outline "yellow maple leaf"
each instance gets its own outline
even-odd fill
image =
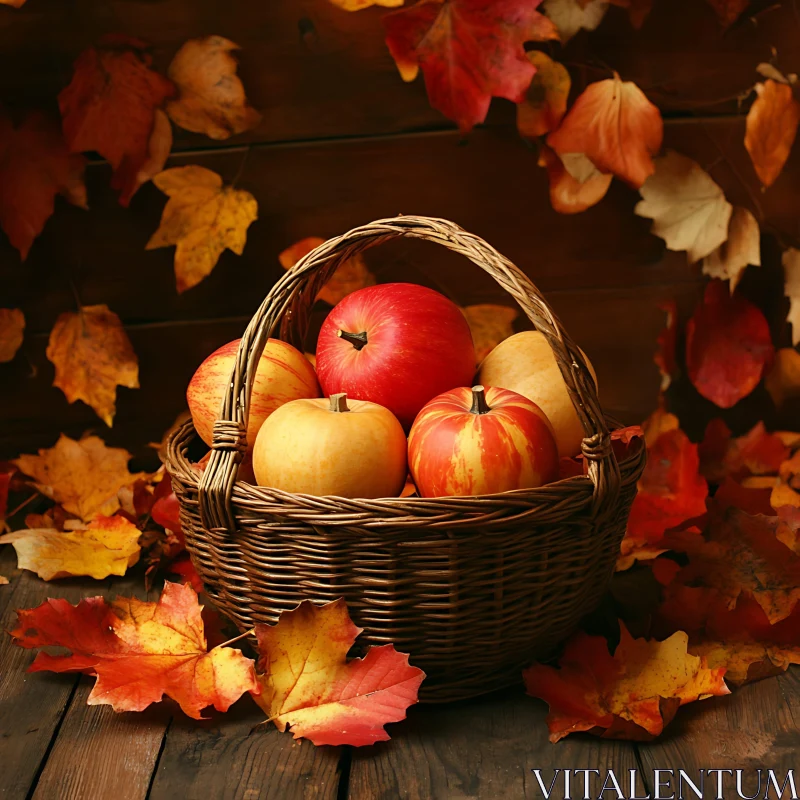
[[[34,571],[44,580],[73,576],[88,576],[98,580],[113,575],[124,575],[127,569],[138,561],[140,550],[139,542],[140,530],[127,519],[117,516],[109,517],[98,515],[86,528],[63,533],[54,529],[28,529],[0,536],[0,544],[11,543],[17,554],[19,568]]]
[[[506,306],[490,304],[479,304],[465,307],[461,309],[469,324],[475,348],[477,364],[498,344],[515,333],[511,324],[520,315],[517,309]]]
[[[179,89],[179,98],[168,103],[166,109],[171,119],[180,127],[193,132],[204,134],[215,140],[223,140],[259,125],[261,115],[248,104],[242,83],[236,74],[237,62],[232,53],[240,48],[235,43],[221,36],[210,36],[187,41],[178,51],[169,67],[168,76]]]
[[[61,314],[51,332],[47,349],[47,357],[55,365],[55,377],[53,385],[61,389],[70,403],[80,400],[91,406],[102,420],[111,427],[115,413],[116,387],[138,388],[138,361],[129,339],[117,315],[109,310],[106,305],[83,306],[78,313],[68,312]]]
[[[25,319],[21,310],[15,309],[0,308],[0,362],[8,362],[12,360],[22,343],[25,324]]]
[[[333,306],[353,291],[370,286],[375,285],[376,279],[365,263],[362,254],[359,253],[346,260],[339,265],[332,276],[318,293],[316,298]],[[302,258],[326,240],[319,237],[308,237],[299,241],[282,251],[279,255],[279,260],[284,269],[289,270]]]
[[[155,176],[153,180],[157,187],[170,198],[163,212],[160,226],[146,246],[147,250],[176,245],[175,266],[177,289],[182,292],[198,284],[212,271],[223,251],[227,248],[239,255],[243,253],[249,225],[257,219],[257,202],[249,192],[223,186],[222,178],[211,170],[195,165],[169,169]]]
[[[126,450],[119,448],[108,448],[98,436],[84,436],[79,442],[62,434],[54,448],[39,450],[39,455],[22,455],[13,462],[21,472],[33,478],[40,492],[63,506],[67,512],[89,522],[96,514],[112,515],[120,506],[118,491],[142,477],[143,473],[129,473],[127,465],[132,456]]]

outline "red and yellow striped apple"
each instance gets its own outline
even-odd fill
[[[531,330],[518,333],[498,344],[486,357],[480,367],[478,379],[482,384],[510,389],[526,397],[538,405],[547,416],[554,429],[561,457],[573,457],[579,454],[584,431],[553,353],[543,334]],[[593,367],[584,353],[584,358],[596,384],[597,378]]]
[[[345,391],[351,398],[371,401],[388,408],[407,430],[424,404],[442,392],[472,382],[475,370],[475,352],[468,323],[456,305],[436,291],[414,284],[397,283],[367,287],[348,295],[332,309],[322,326],[317,345],[317,371],[325,396]]]
[[[491,387],[456,388],[435,398],[424,407],[413,424],[409,437],[409,466],[419,493],[423,497],[481,495],[540,486],[557,479],[559,463],[558,451],[552,427],[544,413],[535,403],[512,391]]]
[[[321,496],[335,496],[351,498],[374,498],[396,496],[402,491],[407,478],[407,446],[405,434],[399,422],[387,409],[369,401],[348,400],[345,394],[336,394],[327,399],[303,399],[290,402],[278,409],[266,420],[257,437],[253,453],[253,466],[258,484],[289,492]]]
[[[277,339],[268,339],[257,368],[253,383],[247,432],[248,447],[252,448],[258,432],[266,418],[280,406],[294,399],[319,397],[320,392],[314,369],[302,353],[290,345]],[[187,400],[197,434],[208,444],[212,445],[213,425],[220,412],[224,392],[229,384],[240,340],[236,339],[221,347],[209,356],[199,367],[190,381],[187,391]]]

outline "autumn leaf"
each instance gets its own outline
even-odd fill
[[[677,251],[685,250],[692,264],[717,249],[727,239],[729,223],[733,208],[727,201],[721,188],[694,161],[670,150],[666,155],[655,160],[656,170],[639,190],[643,199],[634,208],[636,214],[653,220],[652,232],[664,240],[669,249]]]
[[[127,36],[111,35],[103,38],[97,46],[86,49],[75,62],[72,80],[59,96],[65,141],[72,152],[96,151],[109,161],[114,171],[111,184],[120,194],[120,204],[127,206],[137,187],[138,175],[149,158],[149,146],[155,122],[155,112],[175,91],[173,83],[151,69],[152,60],[145,43]]]
[[[673,301],[668,301],[658,306],[666,315],[666,324],[657,337],[657,349],[654,355],[654,361],[658,367],[661,375],[661,393],[666,392],[670,385],[674,376],[677,372],[676,350],[677,346],[677,304]]]
[[[178,98],[168,103],[166,109],[174,123],[185,130],[203,134],[215,140],[223,140],[257,126],[262,116],[248,104],[242,83],[236,73],[238,65],[232,53],[239,49],[238,45],[221,36],[209,36],[202,38],[189,40],[179,49],[168,70],[168,75],[178,89]]]
[[[124,449],[107,447],[98,436],[84,436],[79,442],[62,434],[54,448],[40,450],[38,455],[23,455],[13,462],[22,473],[34,479],[37,489],[43,494],[63,506],[66,511],[88,522],[97,514],[112,515],[119,509],[118,491],[142,477],[141,473],[130,474],[127,465],[132,456]]]
[[[766,378],[764,384],[774,403],[778,408],[782,407],[787,401],[800,397],[800,353],[791,348],[783,348],[776,351],[773,365]]]
[[[404,0],[329,0],[332,4],[346,11],[356,11],[373,6],[378,6],[390,8],[398,7],[403,5]]]
[[[25,319],[23,312],[19,309],[0,308],[0,363],[12,361],[23,342]]]
[[[703,259],[702,273],[711,277],[729,281],[729,287],[732,294],[738,284],[744,271],[748,265],[761,266],[760,243],[760,229],[758,223],[752,213],[741,207],[734,207],[729,224],[727,240],[711,253]]]
[[[611,184],[613,175],[600,173],[595,168],[590,176],[581,181],[573,176],[562,159],[546,145],[541,146],[538,165],[545,167],[548,173],[551,206],[559,213],[568,214],[580,213],[602,200]]]
[[[72,204],[87,209],[87,195],[84,181],[85,159],[81,156],[70,153],[57,123],[40,112],[30,112],[16,129],[5,113],[0,112],[0,223],[10,242],[19,251],[22,261],[26,260],[33,243],[54,211],[56,195],[60,194]]]
[[[551,707],[547,719],[551,742],[556,742],[572,733],[585,731],[606,738],[649,740],[659,735],[674,716],[679,706],[698,700],[730,693],[723,679],[724,669],[708,669],[702,659],[687,652],[688,636],[680,631],[662,642],[633,638],[624,624],[620,623],[620,643],[611,657],[605,638],[580,632],[570,639],[559,662],[559,669],[537,663],[523,671],[527,694],[544,700]]]
[[[569,72],[563,65],[553,60],[544,52],[535,50],[527,52],[527,58],[537,70],[526,92],[524,100],[517,105],[517,129],[523,137],[530,139],[542,136],[557,128],[566,112],[571,83]]]
[[[133,182],[132,196],[143,185],[151,180],[158,174],[162,172],[172,150],[173,140],[172,126],[169,118],[165,112],[160,109],[156,109],[154,117],[154,124],[148,145],[148,154],[147,159],[139,169]]]
[[[361,631],[351,622],[344,599],[319,606],[304,600],[295,610],[282,612],[276,626],[256,625],[259,655],[258,668],[265,673],[261,676],[262,692],[256,700],[281,732],[290,726],[294,737],[310,739],[315,745],[327,744],[359,746],[390,739],[383,726],[405,718],[407,706],[417,702],[418,688],[425,676],[421,670],[408,664],[408,655],[397,652],[391,644],[370,648],[363,659],[346,660],[347,653]]]
[[[124,575],[127,569],[138,561],[140,550],[138,542],[140,530],[125,518],[119,516],[107,517],[99,515],[86,528],[63,533],[54,529],[21,530],[0,537],[0,543],[12,544],[18,556],[18,568],[33,571],[44,581],[73,576],[87,576],[96,579],[103,579],[111,575]]]
[[[779,510],[784,506],[792,506],[800,508],[800,449],[791,458],[782,463],[779,469],[778,479],[771,491],[770,502],[773,508]]]
[[[203,583],[188,554],[189,553],[185,553],[170,563],[167,569],[170,574],[179,576],[181,583],[190,585],[199,595],[204,589]]]
[[[383,18],[387,45],[404,80],[411,81],[422,70],[430,103],[436,109],[457,123],[462,132],[467,132],[485,119],[492,97],[503,97],[515,103],[522,102],[536,70],[527,58],[523,45],[525,41],[555,39],[559,37],[550,21],[534,9],[541,0],[495,0],[491,4],[481,0],[421,0],[412,6],[386,14]]]
[[[614,78],[590,84],[576,100],[557,130],[548,136],[546,143],[559,154],[582,153],[603,173],[611,173],[638,189],[655,170],[652,156],[660,149],[663,137],[663,124],[660,112],[633,82],[623,82],[615,72]]]
[[[147,250],[176,245],[175,266],[177,290],[182,292],[198,284],[211,272],[225,249],[229,249],[238,255],[242,255],[246,240],[248,226],[257,219],[257,201],[248,191],[223,186],[222,178],[210,170],[197,166],[184,166],[167,170],[154,177],[155,185],[170,198],[163,212],[160,226],[146,246]]]
[[[783,253],[782,260],[784,271],[784,293],[790,302],[790,308],[787,319],[792,328],[792,342],[793,346],[800,344],[800,249],[790,249]]]
[[[686,326],[686,365],[690,380],[700,394],[721,408],[730,408],[753,391],[772,362],[774,351],[768,324],[761,310],[739,294],[731,295],[723,282],[713,281],[707,285],[703,300]]]
[[[476,353],[476,362],[479,364],[497,344],[514,334],[513,325],[514,320],[519,316],[519,310],[506,306],[487,304],[481,304],[464,307],[461,309],[469,324]]]
[[[544,0],[542,7],[547,16],[555,25],[559,33],[561,42],[565,44],[582,29],[589,31],[595,30],[605,16],[609,3],[604,0],[590,0],[586,3],[579,0]]]
[[[700,472],[708,480],[714,483],[721,483],[727,476],[736,481],[748,476],[759,475],[776,475],[783,461],[789,457],[789,448],[776,436],[768,432],[762,422],[758,422],[750,431],[740,437],[733,437],[731,431],[722,419],[716,418],[707,425],[703,441],[699,446]]]
[[[749,153],[755,170],[760,180],[765,187],[771,186],[780,174],[788,158],[797,133],[797,129],[800,122],[800,103],[794,98],[791,86],[770,79],[756,85],[757,98],[751,107],[746,120],[745,146]]]
[[[61,389],[70,403],[80,400],[91,406],[102,420],[111,428],[116,409],[116,387],[138,388],[138,360],[119,317],[104,305],[82,307],[78,313],[64,312],[58,318],[51,332],[46,354],[55,367],[55,377],[53,385]]]
[[[25,4],[26,0],[0,0],[0,5],[6,5],[15,8],[21,8]]]
[[[374,285],[376,281],[374,274],[369,270],[361,253],[357,253],[340,264],[332,276],[317,294],[316,298],[334,306],[349,294],[359,289]],[[314,249],[326,241],[320,237],[308,237],[299,241],[282,251],[279,255],[279,261],[283,268],[288,270]]]
[[[740,17],[744,10],[749,6],[751,0],[707,0],[715,11],[722,26],[727,28]]]
[[[50,599],[37,608],[18,611],[19,625],[12,633],[17,645],[27,648],[54,646],[67,648],[72,654],[55,656],[40,652],[29,669],[30,672],[45,671],[63,672],[78,671],[96,675],[97,681],[88,699],[88,705],[109,704],[117,711],[141,711],[166,695],[176,701],[188,716],[200,720],[202,710],[211,705],[224,712],[246,692],[259,692],[252,660],[245,658],[239,650],[219,646],[208,652],[204,627],[196,592],[189,586],[166,582],[158,602],[144,602],[134,598],[119,597],[110,605],[101,597],[87,598],[74,607],[62,599]]]

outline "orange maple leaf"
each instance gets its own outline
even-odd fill
[[[417,702],[417,691],[425,675],[421,670],[408,664],[408,655],[397,652],[391,644],[370,648],[363,659],[346,660],[347,653],[361,631],[351,622],[344,599],[340,599],[322,606],[304,600],[295,610],[282,613],[276,626],[256,625],[259,654],[258,668],[265,673],[261,676],[262,694],[255,699],[279,729],[284,732],[289,725],[295,738],[308,738],[315,744],[350,745],[359,746],[390,739],[383,726],[405,718],[407,706]]]
[[[119,491],[142,477],[142,473],[130,473],[127,466],[132,456],[126,450],[119,448],[108,448],[100,438],[95,436],[84,436],[79,442],[62,434],[54,447],[49,449],[40,449],[38,455],[22,455],[13,462],[22,473],[33,478],[39,491],[64,507],[66,511],[88,522],[97,514],[112,515],[120,508]]]
[[[126,207],[138,186],[137,177],[149,158],[149,146],[155,122],[155,112],[176,91],[172,82],[151,69],[152,59],[143,41],[122,35],[104,36],[97,46],[86,49],[75,62],[72,81],[59,95],[65,140],[72,152],[96,151],[108,160],[114,170],[111,186],[120,192],[120,203]]]
[[[30,112],[16,129],[5,114],[0,114],[0,224],[14,247],[19,251],[22,261],[26,259],[33,243],[54,211],[55,197],[61,193],[71,204],[87,209],[87,195],[84,180],[85,160],[81,155],[70,154],[58,125],[50,118],[39,112]]]
[[[556,742],[571,733],[584,731],[607,738],[649,740],[660,734],[681,705],[698,700],[730,693],[723,679],[724,669],[708,669],[702,658],[688,654],[688,634],[677,632],[663,642],[633,638],[624,625],[620,622],[620,641],[613,656],[609,654],[606,639],[580,632],[567,643],[558,669],[537,663],[523,671],[527,693],[548,702],[550,709],[547,719],[551,742]]]
[[[22,343],[25,325],[25,318],[23,312],[19,309],[0,308],[0,363],[12,361]]]
[[[800,449],[795,454],[780,465],[778,479],[772,489],[770,499],[771,506],[777,510],[785,506],[800,507]]]
[[[47,349],[47,357],[55,366],[54,386],[60,388],[70,403],[80,400],[90,405],[104,422],[111,428],[116,409],[116,387],[138,388],[138,360],[119,317],[104,305],[81,307],[78,313],[64,312],[59,316],[51,332]]]
[[[652,156],[660,149],[663,137],[663,123],[660,112],[633,82],[624,81],[615,73],[613,78],[590,84],[576,100],[557,130],[548,136],[546,143],[560,155],[568,153],[583,153],[602,173],[612,173],[635,188],[641,187],[647,178],[656,171]]]
[[[17,553],[18,568],[30,570],[46,581],[69,576],[87,576],[96,579],[103,579],[111,575],[124,575],[129,567],[139,560],[140,547],[138,543],[140,530],[128,520],[120,516],[106,517],[99,514],[86,528],[63,532],[53,529],[31,529],[13,532],[0,537],[0,544],[7,543],[12,544]]]
[[[563,65],[553,60],[545,53],[535,50],[527,53],[527,57],[536,70],[522,102],[517,105],[517,129],[524,138],[533,138],[542,136],[557,128],[566,112],[567,102],[571,85],[570,74]]]
[[[593,168],[589,175],[580,180],[571,174],[561,157],[546,145],[541,146],[538,164],[546,168],[548,173],[550,199],[552,208],[559,213],[566,214],[580,213],[599,202],[606,194],[614,176],[610,174],[604,174]]]
[[[422,69],[430,104],[458,124],[463,133],[485,120],[492,97],[502,97],[517,103],[522,101],[536,69],[527,58],[523,45],[525,41],[558,39],[556,28],[548,19],[535,10],[541,0],[495,0],[491,3],[480,0],[421,0],[413,6],[386,14],[383,18],[386,31],[386,43],[404,80],[412,81]]]
[[[765,187],[771,186],[780,174],[787,160],[794,142],[800,122],[800,103],[794,98],[791,86],[770,79],[756,85],[757,98],[749,110],[746,121],[745,146],[749,153],[757,175]]]
[[[195,591],[189,586],[166,582],[158,602],[144,602],[134,598],[119,597],[109,606],[103,597],[87,598],[74,607],[62,599],[50,599],[37,608],[17,611],[19,624],[11,633],[17,645],[27,648],[57,646],[69,649],[72,654],[55,656],[39,652],[28,671],[79,671],[98,676],[88,700],[89,705],[109,704],[117,711],[139,711],[167,696],[175,700],[189,717],[200,719],[202,710],[210,705],[224,712],[245,693],[259,691],[252,660],[244,657],[239,650],[219,646],[208,652],[203,620]]]

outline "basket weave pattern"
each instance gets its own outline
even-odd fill
[[[243,337],[227,395],[214,430],[214,444],[207,468],[201,473],[186,454],[196,435],[190,421],[174,432],[168,443],[167,464],[181,508],[181,520],[189,551],[210,596],[243,632],[258,622],[275,623],[281,611],[293,608],[304,598],[324,603],[344,596],[355,623],[364,628],[359,646],[393,643],[428,674],[420,696],[429,702],[462,699],[518,682],[521,668],[568,636],[586,613],[594,609],[610,579],[645,458],[643,447],[618,465],[610,446],[609,427],[617,424],[603,415],[590,374],[579,351],[528,277],[490,246],[448,221],[419,217],[401,217],[373,222],[321,244],[278,281],[254,316]],[[462,254],[494,277],[510,293],[550,343],[586,433],[582,448],[590,473],[542,487],[479,497],[352,499],[298,495],[236,481],[244,448],[250,385],[267,338],[275,333],[287,341],[302,342],[313,298],[341,262],[368,248],[399,236],[422,238]]]

